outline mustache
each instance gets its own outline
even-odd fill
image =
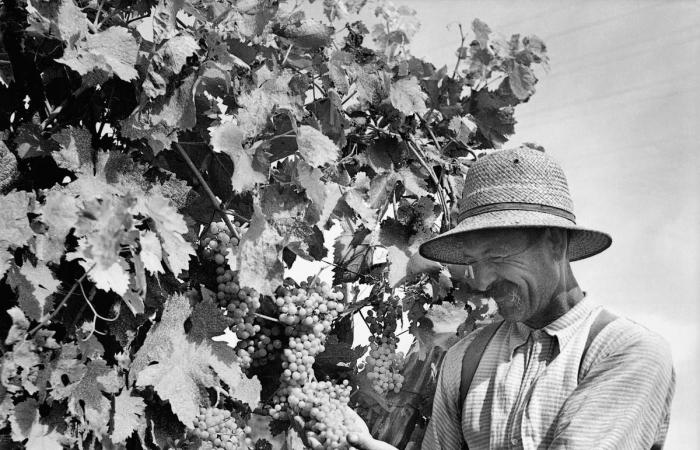
[[[520,290],[518,285],[506,280],[500,280],[493,283],[484,290],[467,289],[470,295],[481,296],[487,298],[491,298],[496,299],[510,294],[514,294],[518,297],[520,297]]]

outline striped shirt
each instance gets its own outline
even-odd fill
[[[460,450],[463,438],[471,450],[493,449],[640,449],[661,448],[666,437],[675,378],[668,346],[662,338],[631,320],[619,318],[604,328],[592,342],[581,362],[589,330],[601,308],[585,297],[568,312],[542,329],[533,329],[522,323],[504,322],[489,344],[476,371],[465,401],[460,425],[458,411],[462,356],[466,348],[480,330],[471,333],[449,349],[444,359],[437,384],[432,416],[421,447],[425,450]]]

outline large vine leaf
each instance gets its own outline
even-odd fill
[[[204,402],[202,388],[218,386],[217,376],[229,386],[235,395],[239,388],[244,399],[252,402],[248,378],[243,375],[235,360],[233,348],[213,348],[209,340],[191,341],[185,333],[185,322],[192,312],[188,299],[181,295],[174,295],[167,301],[160,323],[152,329],[134,359],[129,377],[140,388],[152,386],[161,398],[169,402],[172,409],[182,423],[190,427]]]
[[[137,78],[138,74],[135,68],[139,49],[139,45],[135,38],[127,28],[121,27],[111,27],[103,31],[93,34],[88,34],[85,39],[78,42],[75,48],[68,48],[61,58],[56,59],[57,62],[64,64],[82,75],[98,70],[105,73],[109,76],[113,74],[125,81],[129,81]]]

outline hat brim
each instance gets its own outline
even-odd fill
[[[466,218],[453,229],[423,243],[419,248],[420,255],[426,258],[448,264],[464,264],[465,259],[464,250],[464,236],[470,232],[489,229],[555,227],[570,230],[569,236],[568,255],[570,262],[586,258],[602,252],[612,244],[612,239],[607,233],[580,227],[567,219],[550,214],[536,211],[512,210],[501,210],[488,212]]]

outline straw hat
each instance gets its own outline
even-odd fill
[[[459,204],[459,224],[453,229],[423,243],[419,249],[420,256],[448,264],[463,264],[464,259],[462,242],[465,234],[477,230],[504,228],[537,227],[557,227],[569,230],[568,256],[571,262],[600,253],[611,245],[612,240],[609,234],[577,226],[566,178],[559,164],[543,152],[532,148],[522,147],[517,149],[496,151],[477,160],[470,168],[466,176],[463,194]]]

